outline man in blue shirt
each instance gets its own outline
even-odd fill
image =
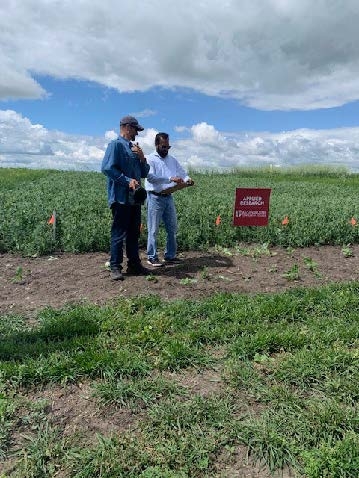
[[[108,144],[103,160],[101,170],[107,177],[108,204],[111,209],[113,219],[111,231],[110,264],[112,280],[123,280],[122,268],[124,240],[126,242],[127,274],[142,275],[150,272],[142,266],[139,255],[139,239],[141,220],[141,205],[144,201],[146,192],[141,187],[141,179],[146,177],[150,169],[142,150],[137,144],[133,143],[139,131],[145,130],[133,116],[126,116],[120,120],[120,136]]]

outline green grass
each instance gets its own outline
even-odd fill
[[[215,477],[219,467],[234,464],[238,446],[246,446],[253,461],[260,460],[272,471],[288,466],[300,476],[337,478],[358,476],[359,445],[359,284],[354,282],[315,289],[294,289],[281,294],[248,296],[232,294],[218,294],[204,300],[165,302],[155,296],[121,299],[115,304],[104,306],[85,305],[55,310],[45,308],[31,324],[21,316],[2,316],[0,322],[0,455],[8,477],[44,477],[67,476],[87,478],[94,477]],[[64,422],[55,419],[46,400],[32,398],[33,392],[56,386],[65,392],[70,383],[89,385],[98,415],[111,419],[116,410],[129,413],[135,424],[134,428],[90,437],[84,432],[65,433]],[[197,391],[190,385],[197,381],[202,384]],[[217,384],[212,391],[206,389],[209,383]]]
[[[0,191],[7,189],[15,189],[20,185],[26,183],[37,181],[38,179],[47,177],[50,175],[62,174],[58,171],[52,170],[38,170],[22,168],[0,168]]]
[[[325,168],[295,168],[286,170],[251,169],[245,170],[238,169],[226,174],[214,173],[191,173],[195,180],[195,187],[176,193],[179,229],[178,242],[180,250],[202,250],[216,245],[224,248],[235,247],[240,243],[252,243],[299,247],[317,244],[332,244],[343,245],[349,250],[351,244],[359,242],[359,228],[348,223],[353,216],[359,223],[359,204],[358,199],[359,175]],[[0,252],[16,252],[26,255],[41,255],[59,251],[75,252],[108,251],[111,216],[107,204],[105,175],[93,172],[73,172],[0,169]],[[267,187],[272,188],[269,227],[232,227],[235,187]],[[57,217],[56,231],[47,222],[55,209]],[[159,237],[160,246],[164,244],[165,234],[161,227]],[[281,225],[285,215],[290,219],[288,225]],[[218,215],[221,215],[221,224],[217,226],[215,222]],[[143,245],[146,238],[144,230],[140,240]],[[143,208],[143,224],[146,224],[145,208]]]

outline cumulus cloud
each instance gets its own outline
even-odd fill
[[[62,132],[49,130],[38,124],[32,124],[30,120],[12,110],[0,110],[0,167],[16,167],[62,169],[71,170],[99,170],[99,165],[103,156],[105,146],[110,139],[110,134],[105,138],[100,138],[69,135]]]
[[[148,89],[155,86],[168,88],[185,87],[210,95],[235,98],[249,106],[265,110],[279,109],[283,110],[298,109],[305,110],[338,106],[359,98],[359,57],[358,40],[359,4],[357,0],[300,0],[234,0],[197,2],[194,8],[192,1],[170,2],[166,0],[155,0],[138,4],[130,2],[120,4],[116,0],[95,1],[89,0],[50,2],[43,0],[28,0],[19,7],[18,2],[2,2],[0,9],[0,35],[2,72],[0,82],[0,98],[40,98],[47,94],[32,75],[48,75],[58,78],[77,78],[92,81],[125,92]]]
[[[172,152],[185,167],[197,170],[209,170],[224,171],[242,167],[256,167],[261,166],[286,167],[307,164],[319,164],[345,167],[354,172],[359,172],[359,128],[344,128],[328,130],[319,130],[301,129],[289,132],[273,133],[245,133],[239,134],[216,130],[213,126],[203,122],[188,128],[179,128],[185,136],[181,139],[171,140]],[[69,135],[62,132],[49,130],[38,124],[32,124],[30,120],[11,110],[0,110],[0,167],[52,168],[57,169],[99,171],[107,143],[119,135],[114,131],[107,131],[103,137]],[[154,151],[154,139],[157,132],[154,128],[147,128],[137,138],[146,155]]]
[[[197,124],[192,126],[191,131],[193,137],[196,142],[200,144],[202,143],[209,144],[218,144],[218,142],[222,142],[224,139],[220,134],[214,127],[213,125],[209,125],[205,122],[201,122],[203,123]]]
[[[197,141],[195,136],[191,139],[185,139],[177,142],[176,147],[177,157],[189,167],[198,170],[214,169],[221,171],[235,168],[246,167],[271,166],[276,167],[286,167],[306,165],[318,165],[340,167],[346,168],[353,172],[359,172],[359,128],[341,128],[329,130],[319,130],[301,129],[288,132],[276,133],[253,133],[249,132],[240,135],[216,132],[222,140],[212,144],[213,133],[211,129],[207,142],[202,135],[201,141]]]

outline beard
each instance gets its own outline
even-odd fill
[[[160,156],[160,157],[165,158],[168,154],[167,150],[166,152],[164,152],[161,150],[157,150],[157,151]]]

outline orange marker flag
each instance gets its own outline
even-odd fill
[[[221,217],[222,216],[218,215],[215,221],[215,225],[218,226],[221,224]]]
[[[352,217],[350,221],[350,224],[353,226],[355,226],[357,223],[356,219],[353,217]]]
[[[52,215],[48,221],[46,222],[50,225],[53,225],[55,222],[55,217],[53,213]]]
[[[284,216],[286,217],[282,220],[282,225],[288,225],[289,221],[289,220],[288,216]]]

